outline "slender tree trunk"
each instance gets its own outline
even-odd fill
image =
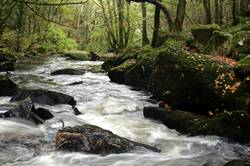
[[[124,28],[124,0],[118,0],[117,2],[118,12],[119,28],[119,48],[124,48],[124,30],[123,32]]]
[[[149,40],[147,36],[147,20],[146,15],[147,17],[147,11],[145,3],[146,2],[142,2],[141,7],[142,5],[142,45],[144,46],[149,44]]]
[[[233,25],[237,25],[238,22],[237,17],[237,5],[236,7],[237,3],[236,5],[236,0],[232,0],[232,15],[233,21]]]
[[[219,24],[219,0],[215,0],[215,23],[218,24]]]
[[[219,25],[222,25],[223,23],[223,0],[219,0]]]
[[[154,22],[154,28],[153,33],[151,46],[154,47],[158,46],[157,45],[157,40],[159,35],[160,23],[160,8],[156,6],[155,7]]]
[[[203,4],[205,12],[206,18],[206,24],[211,24],[212,20],[211,22],[211,6],[210,8],[211,4],[210,6],[210,0],[203,0]]]
[[[175,30],[180,31],[182,31],[184,19],[185,18],[186,4],[186,0],[179,0],[178,7],[177,6],[177,11],[175,23]]]

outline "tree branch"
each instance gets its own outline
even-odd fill
[[[20,0],[12,0],[19,3],[31,4],[32,5],[47,6],[58,6],[69,5],[73,5],[84,4],[88,2],[89,0],[77,2],[72,2],[58,3],[43,3],[35,2]]]

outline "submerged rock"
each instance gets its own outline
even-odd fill
[[[72,106],[76,105],[76,103],[75,99],[71,96],[58,92],[51,91],[45,90],[32,90],[18,89],[15,94],[12,96],[11,101],[20,101],[25,99],[25,98],[29,97],[31,98],[33,102],[40,104],[52,105],[61,104],[67,104]]]
[[[231,140],[242,143],[249,143],[250,141],[250,116],[247,112],[243,111],[235,111],[233,112],[228,112],[219,114],[211,118],[200,121],[195,124],[190,130],[190,134],[194,136],[195,135],[214,135],[228,138]]]
[[[81,75],[85,74],[85,70],[81,69],[77,69],[65,68],[67,69],[63,69],[57,70],[52,72],[51,75]]]
[[[54,116],[48,109],[42,108],[38,108],[33,111],[33,112],[41,118],[41,119],[46,120],[52,119]]]
[[[77,82],[73,82],[66,85],[70,86],[76,85],[83,84],[83,81],[79,81]]]
[[[149,118],[155,120],[159,120],[169,128],[172,129],[174,129],[182,133],[188,133],[189,129],[198,121],[206,119],[206,117],[198,115],[193,113],[182,111],[175,110],[171,111],[168,111],[162,108],[156,107],[144,107],[143,112],[144,116],[147,118]]]
[[[16,92],[17,88],[18,88],[16,84],[10,80],[7,76],[0,75],[0,96],[11,96]]]
[[[250,160],[233,160],[229,162],[224,165],[225,166],[250,166]]]
[[[48,113],[52,115],[47,109],[46,113],[43,109],[43,113],[41,110],[36,110],[34,105],[31,99],[29,97],[19,103],[17,107],[13,108],[2,114],[0,114],[0,117],[5,118],[9,118],[16,117],[25,119],[32,122],[36,124],[43,124],[43,120],[47,120],[47,117],[46,119]]]
[[[56,149],[59,150],[68,151],[85,152],[97,154],[105,154],[120,153],[124,153],[137,147],[143,147],[150,150],[158,152],[160,151],[157,148],[139,143],[134,142],[127,139],[114,134],[111,132],[107,130],[105,130],[99,127],[91,125],[83,125],[81,126],[71,127],[67,127],[63,129],[58,131],[56,135]]]
[[[13,71],[14,71],[14,63],[12,62],[0,62],[0,72]]]

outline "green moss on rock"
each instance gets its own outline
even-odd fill
[[[68,52],[63,55],[63,56],[68,58],[70,60],[74,60],[85,61],[89,59],[88,54],[89,56],[89,52],[87,51],[74,51],[74,52],[72,51],[70,52]]]
[[[136,60],[134,59],[129,59],[127,60],[120,65],[113,68],[109,70],[108,75],[111,81],[119,83],[124,83],[125,81],[125,75],[128,70],[135,66],[136,62]]]
[[[250,115],[244,111],[237,111],[233,112],[228,112],[219,114],[209,119],[198,122],[190,129],[190,134],[193,135],[214,135],[228,138],[234,141],[245,143],[249,143],[250,141]]]
[[[233,160],[229,162],[224,165],[225,166],[250,166],[250,160]]]
[[[187,110],[190,106],[190,109],[197,109],[201,111],[207,111],[211,109],[216,109],[222,107],[222,102],[225,96],[231,93],[230,87],[235,84],[234,73],[233,69],[228,65],[217,62],[210,59],[206,56],[198,54],[191,54],[185,51],[176,43],[172,42],[165,43],[166,47],[159,54],[156,59],[154,69],[150,78],[148,87],[151,92],[160,100],[164,100],[168,103],[173,107],[177,109],[182,109]]]
[[[250,54],[250,31],[241,31],[239,32],[235,34],[234,34],[231,47],[231,52],[233,57],[237,60],[241,59],[238,56],[242,54]]]
[[[218,31],[219,30],[220,32],[221,28],[220,29],[219,25],[215,24],[212,24],[208,25],[195,25],[191,28],[191,32],[195,40],[204,45],[205,46],[207,45],[210,39],[213,35],[214,31]]]
[[[234,67],[235,72],[237,75],[239,77],[243,79],[249,76],[250,76],[250,55],[248,55],[248,56],[239,61],[235,68]]]

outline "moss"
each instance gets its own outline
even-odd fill
[[[148,87],[150,91],[154,94],[154,96],[160,100],[164,100],[168,103],[173,107],[177,109],[181,109],[185,110],[189,109],[196,109],[202,111],[207,111],[211,109],[215,109],[223,107],[223,102],[224,97],[231,93],[230,87],[234,85],[236,81],[234,77],[234,72],[232,68],[228,65],[217,62],[210,59],[205,55],[189,53],[185,51],[184,52],[177,42],[172,41],[165,43],[165,48],[162,49],[156,59],[154,69],[150,77]],[[209,98],[206,96],[210,96]]]
[[[250,139],[250,115],[247,113],[243,111],[236,111],[234,112],[228,112],[219,114],[209,119],[198,122],[190,129],[190,134],[193,135],[214,135],[228,138],[232,140],[245,143],[249,143]]]
[[[232,35],[224,32],[219,31],[215,31],[214,30],[213,35],[210,39],[208,43],[204,49],[203,52],[209,53],[222,54],[226,54],[230,52],[229,48],[231,43],[232,37]]]
[[[134,59],[129,59],[127,60],[123,63],[122,64],[111,69],[110,70],[108,73],[108,75],[111,80],[111,81],[119,83],[124,83],[125,81],[125,75],[128,70],[135,66],[136,62],[136,60]]]
[[[76,60],[85,61],[89,59],[88,54],[89,56],[89,52],[87,51],[70,51],[72,52],[67,52],[62,55],[65,57],[66,57],[71,60]]]
[[[250,55],[248,55],[248,56],[240,60],[234,69],[235,71],[235,72],[239,78],[243,79],[249,76],[250,76]]]
[[[212,24],[208,25],[195,25],[191,28],[191,32],[195,40],[204,45],[205,46],[207,45],[210,39],[213,35],[214,31],[219,31],[222,29],[218,26],[220,25],[215,24]]]
[[[108,71],[113,68],[117,66],[118,66],[126,61],[126,60],[131,59],[136,59],[138,54],[139,54],[139,52],[141,48],[135,47],[129,47],[124,50],[116,57],[108,60],[103,63],[102,68],[103,69],[106,71]]]
[[[241,31],[239,32],[235,34],[234,34],[232,43],[231,48],[232,55],[236,60],[240,58],[237,57],[241,54],[250,54],[250,31]]]
[[[135,86],[142,88],[145,88],[147,84],[149,78],[152,72],[155,59],[159,52],[158,49],[153,49],[149,47],[144,47],[139,53],[137,57],[137,64],[129,70],[128,71],[125,76],[125,83],[130,85]]]

